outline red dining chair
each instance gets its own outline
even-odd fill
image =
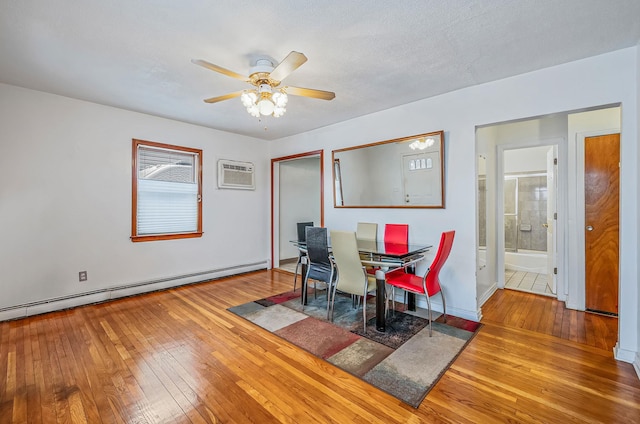
[[[392,301],[394,301],[394,288],[397,287],[407,292],[411,292],[417,294],[425,295],[427,303],[429,315],[429,335],[431,338],[432,332],[432,311],[430,301],[430,297],[440,293],[442,299],[444,319],[446,323],[446,307],[444,295],[440,284],[439,273],[441,269],[448,257],[453,243],[455,232],[453,230],[442,233],[438,250],[432,263],[423,277],[405,272],[392,272],[387,274],[386,283],[392,286]]]
[[[408,243],[408,224],[385,224],[384,235],[385,252],[395,254],[401,253],[406,251]],[[379,258],[376,259],[385,261]],[[395,263],[396,261],[389,261]]]
[[[385,224],[384,237],[384,243],[403,244],[408,244],[408,230],[409,232],[408,224]]]

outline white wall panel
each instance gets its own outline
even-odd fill
[[[269,184],[266,145],[263,141],[160,118],[7,85],[0,84],[0,256],[1,282],[0,309],[117,286],[212,270],[268,260],[269,216],[258,211],[267,210]],[[131,243],[131,172],[132,138],[203,149],[203,236],[199,238],[137,243]],[[256,191],[216,189],[217,159],[248,160],[256,164]],[[88,271],[88,281],[79,283],[77,273],[82,270]]]

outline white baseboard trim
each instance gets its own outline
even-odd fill
[[[447,305],[447,314],[473,321],[479,322],[481,318],[481,314],[480,311],[470,311],[465,309],[455,308]],[[432,298],[431,305],[434,312],[441,313],[443,312],[442,304],[433,300],[437,299],[440,300],[437,294]],[[427,310],[427,304],[426,299],[422,296],[418,295],[416,301],[416,307]],[[396,292],[395,301],[400,303],[404,303],[404,294]]]
[[[640,357],[638,356],[640,353],[620,348],[619,343],[616,343],[613,350],[614,358],[621,361],[634,364],[637,372],[640,365],[638,362]],[[635,359],[636,363],[633,363]]]
[[[577,303],[573,302],[574,301],[566,302],[565,300],[565,305],[567,309],[576,310],[580,310],[578,307]],[[583,311],[585,310],[583,309],[582,309]]]
[[[489,288],[480,298],[478,304],[480,308],[498,289],[497,284],[493,283]]]
[[[640,353],[639,351],[636,355],[635,361],[633,363],[634,368],[637,374],[639,379],[640,379]]]
[[[67,309],[89,304],[98,303],[120,298],[206,281],[263,269],[267,269],[267,260],[255,263],[245,264],[211,270],[141,282],[101,289],[90,292],[81,293],[24,304],[0,309],[0,321],[12,320],[59,310]]]

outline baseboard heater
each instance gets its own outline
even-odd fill
[[[586,307],[585,311],[588,312],[606,316],[617,317],[618,317],[618,314],[613,312],[603,311],[595,309],[587,308]]]
[[[257,262],[180,275],[147,281],[101,289],[64,296],[2,308],[0,308],[0,322],[60,310],[91,304],[103,302],[111,300],[165,289],[199,283],[267,268],[267,261]]]

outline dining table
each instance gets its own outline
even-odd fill
[[[364,258],[363,264],[368,265],[375,264],[377,268],[375,272],[376,282],[376,331],[381,332],[386,332],[385,295],[386,273],[390,272],[406,266],[406,272],[415,273],[415,265],[432,246],[427,244],[402,244],[373,240],[357,239],[358,250]],[[302,261],[302,273],[303,277],[301,301],[303,305],[307,304],[306,262]],[[415,294],[408,292],[407,305],[407,310],[415,310]],[[300,248],[304,248],[307,245],[303,242],[291,240],[293,244]]]

